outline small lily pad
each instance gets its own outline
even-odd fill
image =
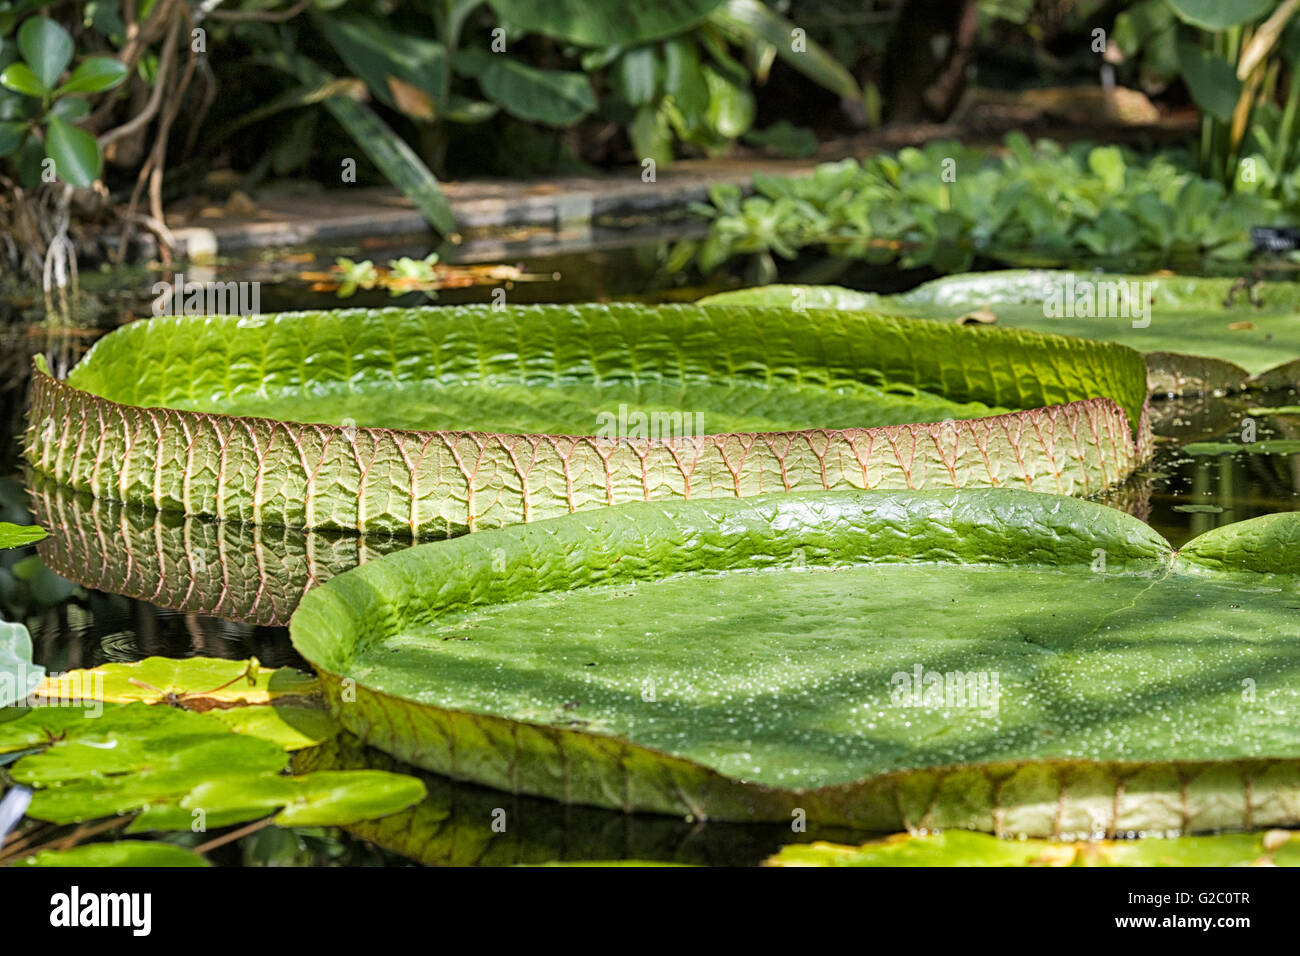
[[[47,532],[39,526],[31,526],[19,525],[8,522],[0,522],[0,550],[17,547],[37,542],[47,537]]]
[[[200,856],[189,849],[157,841],[122,840],[83,845],[65,850],[45,850],[15,862],[14,866],[59,867],[205,867],[209,864]]]

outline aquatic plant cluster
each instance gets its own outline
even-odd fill
[[[1152,268],[1201,257],[1238,261],[1253,252],[1252,226],[1295,224],[1297,188],[1293,182],[1276,198],[1259,178],[1230,190],[1215,179],[1202,178],[1190,153],[1172,151],[1142,158],[1120,147],[1036,141],[1013,132],[999,151],[985,151],[950,142],[819,165],[811,174],[794,176],[755,175],[751,197],[734,185],[716,185],[695,211],[711,220],[708,238],[683,245],[680,256],[694,255],[701,269],[712,270],[732,257],[746,254],[791,259],[810,245],[835,255],[910,268],[927,266],[944,273],[964,272],[978,261],[1005,264],[1062,263],[1087,258],[1129,258]]]
[[[785,0],[157,0],[0,0],[0,266],[40,282],[48,317],[26,335],[20,472],[0,482],[0,747],[0,867],[759,862],[774,866],[1300,866],[1300,286],[1263,277],[1300,262],[1300,0],[976,0],[789,3]],[[411,209],[442,245],[381,253],[380,240],[282,258],[304,296],[287,312],[204,254],[304,226],[249,195],[267,178],[301,176],[338,189],[387,183],[312,235],[357,230],[357,208]],[[709,198],[656,234],[654,297],[546,294],[559,270],[497,261],[520,240],[595,250],[597,230],[704,191]],[[143,314],[75,347],[80,259],[133,256],[143,229],[156,238]],[[76,603],[129,598],[171,617],[183,647],[117,631],[60,644],[49,618],[101,619]],[[51,926],[98,925],[109,896],[73,884],[51,898]],[[445,190],[439,177],[546,171],[576,175],[566,182]],[[1210,496],[1249,471],[1271,491],[1237,511]],[[184,271],[173,271],[172,202],[197,222]],[[1030,77],[1003,75],[1002,37],[1020,35]],[[149,935],[148,896],[118,899],[134,934]],[[702,157],[669,191],[654,197],[664,165]],[[724,153],[767,168],[742,187]],[[747,289],[723,265],[752,255]],[[939,140],[934,122],[988,145]],[[1047,123],[1070,144],[1027,136]],[[1143,888],[1129,905],[1168,900]]]
[[[89,585],[238,620],[285,624],[311,675],[239,661],[157,659],[42,675],[20,625],[5,633],[10,684],[0,717],[0,751],[21,755],[7,770],[28,819],[64,826],[109,819],[137,838],[58,851],[23,841],[6,855],[30,863],[200,862],[249,828],[340,827],[425,862],[467,862],[453,846],[507,839],[517,861],[555,853],[533,830],[514,837],[497,793],[588,810],[784,829],[793,845],[829,827],[868,833],[962,831],[1033,839],[1012,851],[963,837],[785,848],[775,865],[992,862],[1138,865],[1163,852],[1181,860],[1292,859],[1285,837],[1300,801],[1294,682],[1300,658],[1293,604],[1300,587],[1300,513],[1279,513],[1221,526],[1176,549],[1135,515],[1084,497],[1104,494],[1142,514],[1140,471],[1152,452],[1150,375],[1205,389],[1204,356],[1166,357],[1163,323],[1290,313],[1286,289],[1256,289],[1233,305],[1221,280],[1180,280],[1148,291],[1151,323],[1088,314],[1090,339],[1040,331],[1071,319],[1044,307],[1053,287],[1083,289],[1083,275],[1016,272],[952,277],[891,298],[826,287],[769,287],[715,296],[700,304],[393,308],[249,316],[158,316],[103,337],[64,382],[38,369],[25,440],[34,517],[53,532],[40,546],[51,565]],[[1244,339],[1213,367],[1216,389],[1295,384],[1300,341]],[[630,414],[693,426],[643,435]],[[1113,842],[1133,835],[1174,839],[1167,851]],[[41,532],[0,527],[0,544],[23,544]],[[485,787],[482,803],[446,794],[455,784]],[[1113,339],[1152,335],[1146,355]]]

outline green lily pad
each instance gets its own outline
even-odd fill
[[[179,659],[155,656],[129,663],[108,663],[90,670],[75,670],[47,679],[35,697],[65,698],[92,685],[98,698],[110,703],[171,703],[200,711],[216,708],[266,704],[288,697],[308,697],[319,691],[314,677],[289,668],[263,669],[255,658],[244,660],[198,657]]]
[[[1043,270],[1005,270],[949,276],[928,282],[906,293],[885,297],[834,287],[767,286],[724,293],[701,300],[701,304],[780,305],[787,307],[796,295],[825,308],[866,309],[921,318],[955,319],[981,309],[993,313],[998,327],[1032,330],[1122,343],[1140,351],[1159,354],[1156,364],[1172,378],[1181,373],[1210,379],[1211,388],[1235,388],[1253,376],[1300,358],[1300,290],[1291,282],[1242,283],[1229,279],[1156,275],[1146,276]],[[1131,301],[1140,305],[1149,297],[1141,316],[1115,308],[1097,308],[1117,282],[1138,293]],[[1092,315],[1063,307],[1067,297],[1074,303],[1091,302]]]
[[[45,850],[14,862],[14,866],[55,867],[201,867],[209,865],[202,857],[187,848],[154,841],[122,840],[118,841],[88,844],[64,850]]]
[[[851,867],[896,866],[1089,866],[1093,867],[1170,866],[1300,866],[1300,843],[1287,831],[1158,839],[1062,843],[1034,839],[1008,840],[985,834],[954,830],[932,835],[900,835],[854,847],[829,843],[788,845],[766,862],[774,866],[846,866]]]
[[[258,819],[278,810],[277,820],[285,824],[336,825],[397,812],[419,801],[426,791],[418,778],[381,771],[347,771],[289,776],[281,774],[290,760],[274,734],[237,733],[218,716],[137,702],[108,706],[97,719],[70,707],[37,707],[24,717],[0,724],[0,749],[46,746],[41,752],[21,758],[10,770],[13,779],[36,789],[27,815],[56,823],[69,823],[140,811],[128,831],[191,830],[198,821],[207,829]],[[264,705],[242,708],[247,712],[267,712],[278,708]]]
[[[787,820],[800,809],[812,820],[878,831],[951,826],[1030,835],[1183,832],[1298,822],[1300,763],[1295,684],[1300,668],[1300,575],[1294,546],[1300,514],[1275,515],[1211,531],[1178,553],[1142,522],[1094,503],[1006,490],[803,494],[611,509],[409,549],[339,576],[306,596],[290,623],[294,645],[318,670],[333,711],[346,728],[403,760],[463,780],[577,803],[726,820]]]
[[[36,472],[74,489],[163,511],[314,530],[376,531],[411,537],[446,536],[633,501],[747,496],[775,491],[1018,485],[1052,493],[1089,494],[1125,479],[1149,453],[1145,371],[1140,355],[1120,346],[997,329],[977,329],[856,312],[795,312],[787,308],[608,305],[353,310],[256,316],[162,317],[125,326],[100,339],[62,384],[38,369],[26,435],[28,460]]]
[[[425,797],[425,787],[417,778],[404,774],[372,770],[350,770],[334,772],[324,771],[297,777],[279,777],[229,778],[199,785],[182,800],[182,806],[191,810],[210,806],[247,808],[251,819],[280,809],[274,820],[280,826],[341,826],[379,818],[408,808]]]
[[[81,708],[70,706],[55,707],[23,708],[16,707],[0,710],[0,753],[11,753],[44,747],[67,735],[85,729],[96,708]],[[115,709],[116,705],[103,705],[102,713]]]
[[[341,728],[328,712],[318,707],[295,706],[291,704],[276,703],[265,705],[211,710],[210,714],[237,733],[272,741],[288,752],[318,745],[338,733]]]
[[[90,670],[73,670],[45,680],[31,695],[36,706],[74,701],[84,707],[100,701],[115,705],[134,702],[169,705],[212,715],[238,733],[268,740],[288,751],[316,745],[337,733],[340,727],[319,705],[319,688],[314,678],[290,668],[262,669],[256,659],[238,660],[199,657],[182,659],[151,657],[136,662],[106,664]]]
[[[19,525],[8,522],[0,522],[0,550],[31,544],[41,540],[46,537],[47,533],[42,527],[34,526]]]
[[[14,780],[37,789],[27,815],[57,823],[70,823],[135,811],[152,804],[177,801],[202,781],[234,774],[279,773],[289,762],[284,750],[270,742],[237,734],[213,718],[177,709],[136,703],[108,710],[98,719],[82,719],[79,725],[70,725],[63,736],[41,753],[22,758],[10,769]]]

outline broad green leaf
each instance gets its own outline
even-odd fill
[[[674,157],[673,147],[674,139],[672,127],[665,109],[655,104],[648,104],[640,108],[627,128],[628,136],[636,156],[642,160],[651,159],[660,165],[669,165]]]
[[[1123,479],[1145,457],[1145,368],[1140,354],[1117,345],[852,312],[616,304],[594,306],[345,310],[270,316],[165,317],[129,324],[102,338],[63,384],[38,371],[29,420],[51,425],[27,430],[27,458],[39,474],[77,489],[166,511],[291,527],[441,536],[637,500],[749,495],[781,490],[926,487],[1007,484],[1055,493],[1092,494]],[[125,443],[124,435],[160,434],[159,441]],[[105,422],[82,436],[81,422]]]
[[[924,835],[901,834],[855,847],[824,842],[786,846],[766,862],[771,866],[887,867],[908,866],[960,866],[964,867],[1049,866],[1111,867],[1116,866],[1300,866],[1300,841],[1292,840],[1290,831],[1277,830],[1251,834],[1065,843],[1033,839],[1011,840],[957,829],[938,834]]]
[[[329,17],[322,20],[324,32],[349,69],[364,81],[372,93],[382,102],[395,109],[402,109],[393,94],[389,79],[396,79],[422,90],[436,109],[446,99],[445,73],[446,51],[441,44],[416,36],[395,31],[372,19],[359,17],[345,18]]]
[[[19,29],[17,36],[18,48],[27,64],[35,74],[43,88],[47,90],[54,89],[59,79],[71,60],[74,50],[74,43],[68,32],[56,22],[44,17],[32,17],[25,21]]]
[[[67,81],[55,91],[56,96],[75,92],[88,93],[98,93],[114,88],[127,77],[127,68],[119,59],[103,56],[94,56],[86,59],[75,68]]]
[[[747,86],[736,84],[720,72],[706,65],[703,71],[709,95],[709,105],[705,115],[710,127],[725,139],[735,139],[747,132],[752,124],[755,113],[755,102],[752,94]]]
[[[43,850],[31,856],[15,861],[14,866],[55,867],[202,867],[208,865],[201,856],[186,848],[156,841],[118,840],[119,841],[88,844],[64,850]]]
[[[1177,16],[1185,22],[1207,30],[1218,31],[1250,22],[1269,13],[1276,4],[1276,0],[1166,0]]]
[[[102,159],[96,138],[86,131],[70,125],[56,115],[51,114],[48,119],[45,147],[46,155],[54,161],[56,172],[61,180],[82,188],[89,187],[100,175]]]
[[[44,672],[42,667],[33,664],[31,639],[25,625],[0,620],[0,708],[6,708],[26,699],[31,692],[39,685]]]
[[[89,103],[84,98],[69,95],[57,100],[51,108],[51,112],[55,115],[69,123],[74,123],[88,115],[90,111]]]
[[[675,37],[664,43],[665,73],[664,90],[673,100],[688,126],[694,126],[707,111],[709,102],[709,89],[703,73],[696,44],[691,38]]]
[[[39,77],[24,63],[13,63],[0,72],[0,85],[15,92],[39,98],[43,97],[49,92],[49,88],[43,85]]]
[[[1177,48],[1180,71],[1193,99],[1202,110],[1224,123],[1230,123],[1242,88],[1233,65],[1223,58],[1206,53],[1198,46],[1189,42],[1180,42]]]
[[[0,522],[0,550],[22,546],[35,543],[47,537],[47,532],[41,526],[27,525],[19,525],[8,522]]]
[[[631,45],[682,33],[701,21],[720,4],[723,0],[660,0],[654,3],[627,3],[622,0],[488,0],[490,6],[501,19],[519,28],[563,40],[594,47]]]
[[[644,45],[627,50],[617,61],[617,73],[623,93],[630,105],[640,107],[653,101],[656,97],[658,85],[658,59],[654,45]]]
[[[27,134],[27,126],[23,121],[0,121],[0,158],[10,155],[21,146]]]
[[[728,0],[710,14],[710,20],[728,30],[748,39],[758,39],[770,44],[775,48],[777,56],[793,68],[826,89],[851,100],[862,100],[862,93],[852,75],[829,51],[803,36],[801,47],[797,47],[794,32],[796,25],[780,16],[759,0]]]
[[[495,54],[479,49],[466,49],[458,54],[454,64],[458,72],[478,80],[485,96],[498,104],[509,114],[519,119],[559,127],[569,125],[596,109],[596,99],[586,74],[534,68],[507,54]]]
[[[429,224],[444,236],[455,232],[455,221],[451,209],[434,176],[406,142],[393,131],[370,107],[347,96],[333,95],[323,101],[326,108],[393,185],[414,204]],[[289,60],[276,61],[303,82],[318,89],[337,80],[305,57],[299,56]]]
[[[1274,516],[1267,526],[1222,527],[1178,554],[1143,522],[1092,502],[1000,490],[781,495],[742,500],[630,505],[411,548],[339,576],[305,597],[290,623],[293,645],[316,667],[341,722],[366,741],[418,766],[473,782],[577,803],[726,820],[787,821],[801,808],[810,820],[874,830],[963,827],[1014,835],[1085,838],[1138,830],[1171,834],[1300,823],[1300,750],[1294,682],[1300,671],[1300,579],[1294,554],[1255,545],[1300,540],[1300,512]]]

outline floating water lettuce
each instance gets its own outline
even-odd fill
[[[985,834],[954,830],[936,834],[901,834],[855,847],[824,842],[788,845],[766,862],[772,866],[890,867],[905,866],[961,866],[965,867],[1044,866],[1120,867],[1143,866],[1300,866],[1300,845],[1287,830],[1274,830],[1261,833],[1182,837],[1177,839],[1142,839],[1064,843],[1034,839],[1008,840]]]
[[[787,821],[801,811],[810,820],[877,831],[956,826],[1005,834],[1099,837],[1130,831],[1176,833],[1300,823],[1300,708],[1294,690],[1300,669],[1300,514],[1274,515],[1211,531],[1179,552],[1138,520],[1087,501],[1001,490],[805,494],[608,509],[404,550],[337,577],[304,598],[289,627],[295,647],[316,667],[333,711],[346,728],[401,759],[452,777],[575,803],[724,820]]]
[[[102,338],[62,383],[37,369],[26,437],[26,456],[37,472],[74,489],[163,511],[314,530],[337,529],[435,538],[631,501],[747,496],[780,491],[1009,485],[1056,493],[1090,494],[1125,479],[1150,452],[1141,356],[1123,347],[1008,330],[970,329],[862,313],[792,313],[788,308],[604,305],[352,310],[245,317],[159,318],[126,326]]]
[[[1160,392],[1236,389],[1256,375],[1265,387],[1297,384],[1300,374],[1268,371],[1300,358],[1300,327],[1294,319],[1300,309],[1300,292],[1293,283],[1156,275],[1147,276],[1044,270],[1008,270],[945,276],[898,295],[883,296],[836,287],[773,285],[724,293],[701,300],[704,305],[792,306],[796,301],[809,308],[864,309],[901,316],[953,320],[985,309],[1000,327],[1032,330],[1122,343],[1147,354],[1154,384]]]

